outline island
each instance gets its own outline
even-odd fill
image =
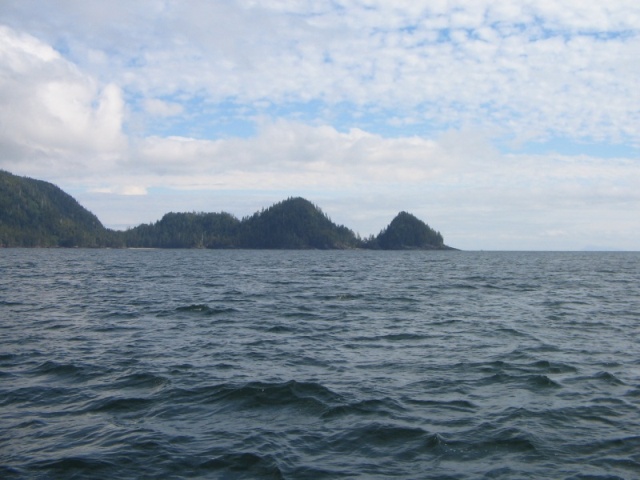
[[[169,212],[155,223],[139,225],[122,232],[104,227],[98,218],[61,189],[49,182],[19,176],[0,170],[0,247],[167,248],[250,249],[303,249],[456,250],[444,244],[442,235],[408,212],[401,212],[377,235],[364,239],[345,226],[336,224],[316,205],[302,197],[291,197],[242,219],[226,212],[213,213],[201,212],[181,213]]]

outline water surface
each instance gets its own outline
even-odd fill
[[[98,250],[34,250],[0,249],[0,475],[4,478],[483,478],[640,478],[640,253],[540,253],[313,251]]]

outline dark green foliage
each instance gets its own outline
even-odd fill
[[[0,169],[0,246],[54,247],[58,246],[65,247],[86,246],[90,247],[107,246],[113,239],[94,214],[85,209],[73,198],[51,183],[13,175]]]
[[[360,246],[360,242],[352,231],[344,226],[334,224],[319,208],[303,198],[298,197],[288,199],[272,206],[243,220],[237,242],[239,248],[314,249],[336,249],[355,248]]]
[[[338,249],[361,248],[388,249],[447,249],[440,234],[412,215],[402,211],[378,236],[363,240],[347,227],[334,224],[327,215],[311,202],[299,197],[287,199],[241,220],[228,213],[169,213],[153,224],[143,224],[123,232],[106,229],[94,215],[85,209],[73,198],[54,185],[47,182],[16,176],[0,170],[0,247],[120,247],[165,248],[244,248],[267,249]]]
[[[176,213],[172,212],[164,215],[162,219],[154,224],[143,224],[127,231],[122,233],[125,245],[131,247],[162,248],[233,248],[240,221],[229,213]]]
[[[440,249],[447,248],[444,244],[442,235],[431,228],[422,221],[410,214],[403,211],[398,214],[392,221],[389,226],[385,229],[374,239],[370,239],[367,243],[370,248],[377,248],[390,250],[409,249]]]
[[[329,249],[352,248],[360,246],[359,241],[351,230],[343,226],[337,226],[317,207],[302,198],[290,198],[240,221],[229,213],[168,213],[160,220],[153,224],[144,224],[122,233],[125,246],[132,247],[173,248],[243,248],[266,249]]]

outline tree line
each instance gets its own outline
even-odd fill
[[[357,248],[380,249],[447,249],[441,234],[407,212],[402,212],[384,229],[377,235],[364,239],[343,225],[337,225],[317,206],[302,197],[292,197],[240,219],[227,212],[213,213],[200,212],[182,213],[170,212],[154,223],[140,225],[125,231],[116,231],[104,227],[95,215],[84,208],[72,197],[51,183],[13,175],[0,170],[0,247],[99,247],[126,248],[199,248],[296,249],[344,249]]]

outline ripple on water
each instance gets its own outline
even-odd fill
[[[640,393],[636,311],[640,311],[640,255],[470,252],[385,252],[137,251],[32,250],[0,256],[3,275],[1,307],[3,333],[0,346],[0,478],[382,478],[636,478],[640,465]]]

